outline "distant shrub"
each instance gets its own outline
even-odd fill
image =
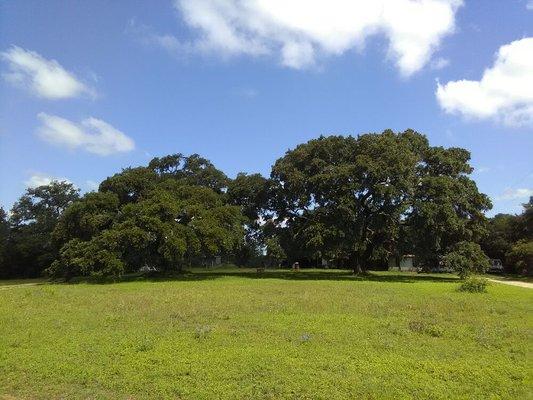
[[[424,321],[417,320],[409,321],[409,329],[414,332],[427,335],[434,337],[442,337],[444,334],[444,329],[441,327],[435,324]]]
[[[488,281],[487,279],[483,278],[470,277],[465,280],[459,287],[459,291],[475,293],[483,293],[487,291]]]

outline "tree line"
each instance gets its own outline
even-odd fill
[[[356,136],[322,136],[297,146],[275,162],[269,178],[256,174],[240,173],[232,180],[208,160],[196,154],[188,156],[177,154],[152,159],[146,166],[127,168],[101,182],[97,191],[82,195],[71,183],[54,181],[47,185],[31,188],[15,203],[9,215],[0,209],[0,277],[30,277],[44,275],[69,279],[80,275],[100,277],[115,276],[145,268],[161,271],[180,271],[185,268],[204,264],[218,256],[239,265],[299,263],[316,267],[326,260],[330,266],[349,268],[358,273],[387,264],[388,259],[411,253],[420,267],[428,269],[438,265],[446,265],[463,276],[488,268],[488,259],[483,249],[491,256],[505,252],[516,264],[527,262],[527,245],[531,251],[531,206],[525,211],[523,237],[513,237],[520,249],[499,246],[492,238],[502,216],[489,221],[484,214],[492,207],[489,198],[480,192],[471,177],[470,154],[465,149],[430,146],[426,137],[412,130],[397,133],[387,131]]]
[[[523,274],[531,274],[533,265],[533,197],[530,197],[529,202],[523,205],[523,209],[522,213],[518,215],[504,214],[498,214],[489,220],[488,227],[488,233],[482,240],[481,245],[486,254],[491,258],[500,259],[506,267],[508,272]]]

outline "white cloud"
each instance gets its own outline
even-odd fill
[[[478,173],[479,174],[489,172],[491,169],[488,167],[476,167],[478,168],[474,168],[474,173]]]
[[[133,150],[135,146],[134,141],[123,133],[104,121],[92,117],[84,120],[79,123],[75,123],[63,118],[39,112],[38,117],[42,123],[41,127],[38,130],[38,135],[44,140],[50,143],[67,147],[71,149],[82,148],[88,152],[104,156],[121,152],[127,152]]]
[[[41,186],[50,184],[52,181],[72,183],[73,184],[73,182],[67,178],[61,177],[52,176],[48,174],[39,172],[33,172],[30,176],[24,183],[26,187],[31,188],[35,188]],[[86,180],[84,186],[83,184],[83,189],[88,192],[97,191],[99,187],[99,183],[92,180]],[[76,187],[78,185],[74,185]]]
[[[497,197],[497,200],[509,200],[522,199],[526,199],[533,195],[533,189],[529,189],[525,188],[513,189],[509,188],[504,191],[503,195]]]
[[[85,189],[86,187],[87,191],[97,191],[99,187],[99,183],[92,180],[86,180],[85,185]]]
[[[529,10],[533,10],[533,0],[529,0],[526,5],[526,9]]]
[[[29,179],[24,182],[27,187],[30,188],[36,188],[36,187],[50,184],[53,181],[61,181],[70,183],[69,179],[50,176],[46,174],[40,173],[33,173],[29,178]]]
[[[410,75],[426,65],[444,37],[454,31],[455,13],[462,4],[462,0],[374,0],[370,1],[340,0],[249,0],[174,0],[175,7],[180,11],[185,22],[198,31],[198,38],[190,45],[198,51],[218,53],[227,56],[243,54],[253,56],[278,55],[283,65],[297,69],[312,66],[320,57],[340,55],[353,49],[361,50],[369,36],[383,34],[388,40],[388,56],[394,60],[403,75]],[[168,39],[174,48],[177,44],[175,40]]]
[[[431,63],[431,68],[435,70],[439,70],[449,66],[450,62],[450,60],[445,58],[442,58],[442,57],[435,60]]]
[[[149,26],[143,24],[139,24],[135,18],[130,19],[126,28],[125,32],[133,36],[144,45],[154,45],[162,48],[173,54],[189,52],[191,50],[188,45],[180,42],[175,36],[168,34],[158,34]]]
[[[492,118],[512,126],[533,124],[533,37],[528,37],[500,47],[493,66],[485,70],[480,81],[468,80],[451,81],[443,85],[438,83],[436,94],[439,104],[446,112],[481,119]]]
[[[237,96],[245,98],[250,99],[257,97],[259,93],[256,89],[248,87],[240,87],[242,88],[237,88],[232,91],[233,94]]]
[[[47,60],[37,53],[32,51],[27,50],[14,46],[7,51],[0,53],[1,58],[5,60],[9,67],[9,71],[3,74],[4,79],[16,85],[24,87],[37,96],[50,99],[62,99],[76,97],[86,94],[94,97],[96,92],[77,79],[75,75],[67,71],[56,60]]]

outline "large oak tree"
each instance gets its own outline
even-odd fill
[[[485,217],[483,213],[491,206],[487,197],[479,192],[475,184],[468,176],[472,169],[468,163],[470,155],[464,149],[431,147],[424,136],[412,130],[396,133],[388,130],[380,134],[366,134],[355,137],[332,136],[319,138],[298,146],[276,161],[272,171],[275,193],[272,203],[287,252],[295,258],[308,254],[315,258],[333,259],[350,266],[357,272],[365,271],[373,260],[383,260],[392,255],[413,251],[423,265],[434,266],[458,242],[479,240],[484,232]]]

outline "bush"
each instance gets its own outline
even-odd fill
[[[506,258],[517,273],[527,275],[531,273],[530,269],[533,264],[533,240],[520,240],[513,245],[510,251],[506,254]]]
[[[459,291],[475,293],[483,293],[487,291],[487,287],[489,283],[487,279],[483,278],[470,277],[465,280],[459,287]]]
[[[450,269],[458,273],[461,279],[466,279],[471,274],[475,272],[480,273],[485,272],[489,266],[489,260],[488,258],[477,243],[463,241],[458,243],[452,247],[450,252],[447,253],[443,259],[445,267]]]

